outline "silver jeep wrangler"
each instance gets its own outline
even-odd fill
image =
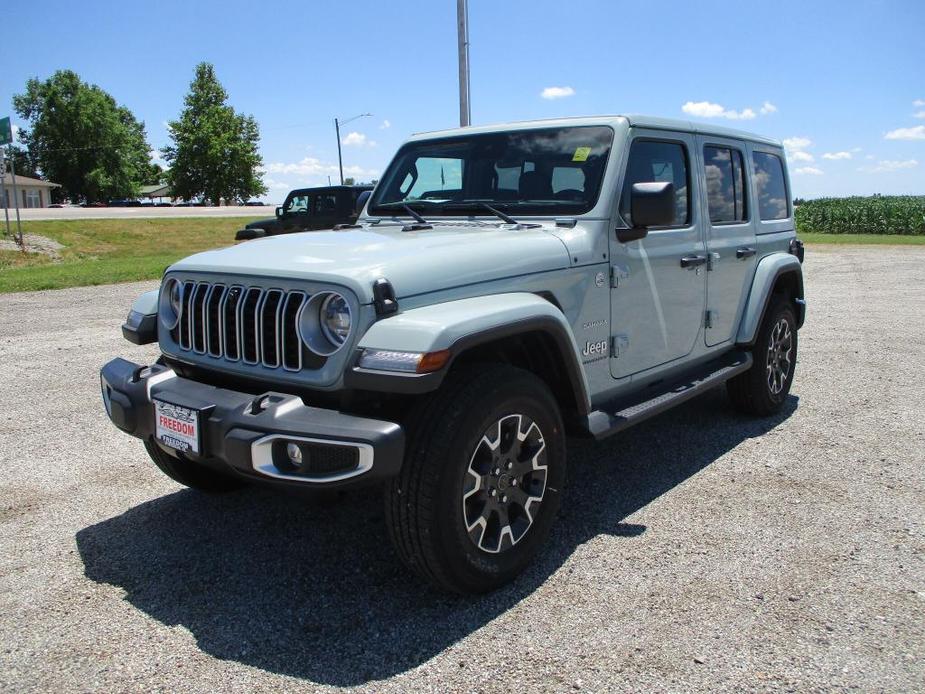
[[[216,493],[251,483],[310,489],[381,484],[389,531],[399,557],[420,576],[442,588],[460,592],[486,592],[514,578],[540,549],[556,516],[565,475],[567,434],[604,438],[724,383],[736,407],[761,417],[780,410],[791,388],[805,309],[801,243],[796,239],[787,170],[780,142],[734,130],[649,117],[611,116],[516,123],[415,135],[399,150],[356,221],[327,231],[273,237],[188,257],[167,269],[160,288],[137,299],[122,330],[132,343],[158,342],[162,355],[152,366],[114,358],[100,372],[105,411],[118,428],[141,439],[154,463],[171,478],[187,486]]]

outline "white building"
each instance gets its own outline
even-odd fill
[[[29,177],[16,175],[16,186],[19,197],[19,207],[24,208],[40,208],[47,207],[51,202],[51,189],[61,186],[58,184]],[[11,173],[6,173],[2,180],[2,194],[0,194],[0,208],[6,207],[11,208],[15,207]]]

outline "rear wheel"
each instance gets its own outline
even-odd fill
[[[243,482],[234,477],[214,470],[195,462],[176,458],[165,452],[155,443],[151,441],[145,441],[144,445],[151,459],[162,472],[175,481],[183,485],[200,491],[221,493],[235,490],[245,486]]]
[[[752,352],[754,361],[750,369],[727,382],[727,390],[731,399],[738,409],[751,414],[765,416],[778,412],[784,404],[793,382],[798,342],[794,307],[786,296],[773,297],[765,316]]]
[[[565,474],[565,445],[562,424],[556,401],[545,384],[531,373],[508,366],[488,366],[451,375],[439,392],[421,404],[408,423],[409,445],[402,471],[386,490],[386,514],[391,537],[401,559],[414,571],[439,588],[462,593],[482,593],[506,584],[522,571],[543,545],[556,515]]]

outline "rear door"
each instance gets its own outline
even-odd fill
[[[337,197],[334,192],[318,193],[314,198],[313,217],[310,228],[315,230],[324,229],[329,229],[338,223]]]
[[[628,158],[622,184],[617,226],[632,226],[630,196],[632,185],[637,182],[668,181],[673,182],[676,193],[676,211],[674,223],[669,227],[651,228],[644,239],[621,244],[612,232],[610,240],[613,269],[611,315],[613,346],[610,363],[612,376],[620,378],[685,357],[692,351],[699,337],[703,319],[706,288],[706,253],[700,217],[701,213],[694,194],[698,162],[695,136],[691,134],[635,129],[631,133]]]
[[[757,262],[755,219],[748,193],[749,181],[747,149],[744,142],[710,136],[698,136],[702,161],[700,171],[703,208],[707,210],[705,223],[708,260],[705,344],[710,347],[733,339]]]

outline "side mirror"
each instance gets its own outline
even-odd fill
[[[355,206],[355,214],[357,215],[361,214],[370,196],[372,191],[363,191],[358,195]]]
[[[281,206],[277,206],[279,207],[276,207],[275,214],[277,218],[282,218],[284,214],[283,212],[283,208]]]
[[[649,227],[668,226],[673,223],[676,209],[676,196],[673,182],[642,182],[633,184],[631,192],[631,215],[634,227],[630,229],[622,229],[617,231],[617,238],[622,243],[643,238],[647,235]]]

